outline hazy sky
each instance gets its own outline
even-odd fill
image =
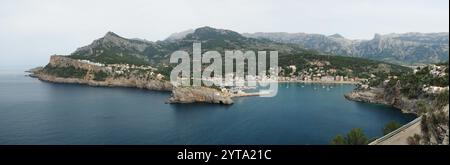
[[[29,67],[37,65],[45,65],[48,61],[48,57],[53,54],[68,54],[72,52],[78,47],[89,44],[95,39],[103,36],[108,30],[128,38],[143,38],[149,40],[162,40],[172,33],[204,26],[234,30],[238,32],[296,32],[317,33],[329,35],[339,33],[345,37],[353,39],[371,39],[375,33],[432,32],[448,32],[449,26],[449,0],[443,0],[279,0],[161,0],[157,1],[145,0],[124,0],[118,1],[106,0],[0,0],[0,69],[15,66],[22,66]]]

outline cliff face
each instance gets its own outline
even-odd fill
[[[344,95],[347,99],[355,101],[371,103],[389,105],[401,110],[405,113],[409,113],[418,114],[418,110],[417,103],[420,101],[424,101],[426,100],[410,99],[404,97],[398,93],[388,93],[382,88],[376,88],[372,87],[371,89],[357,90],[355,90],[351,92]]]
[[[233,102],[231,98],[231,96],[226,93],[224,93],[215,89],[203,87],[176,87],[172,92],[172,96],[169,98],[168,103],[190,103],[199,102],[206,103],[225,104],[232,104]]]
[[[114,87],[128,87],[144,89],[152,90],[165,91],[171,91],[172,89],[172,85],[171,83],[167,81],[151,80],[144,80],[132,78],[133,79],[125,79],[121,78],[121,79],[108,78],[104,81],[96,81],[91,79],[69,78],[64,78],[46,74],[38,73],[39,74],[34,74],[33,77],[36,77],[41,80],[44,81],[56,83],[82,84],[87,85],[93,86]]]

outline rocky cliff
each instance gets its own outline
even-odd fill
[[[43,73],[38,73],[31,76],[36,77],[40,80],[55,83],[81,84],[93,86],[114,87],[127,87],[145,89],[151,90],[166,91],[171,91],[172,87],[171,83],[166,81],[150,80],[134,79],[136,78],[127,79],[119,78],[121,79],[107,78],[106,80],[102,81],[97,81],[92,79],[76,78],[65,78],[47,74]]]
[[[347,99],[355,101],[370,103],[389,105],[401,110],[405,113],[409,113],[418,114],[418,110],[417,103],[418,102],[422,100],[414,99],[409,99],[403,96],[398,93],[394,94],[387,94],[383,88],[375,88],[373,87],[369,89],[357,89],[351,92],[344,95]]]
[[[233,102],[230,95],[226,93],[220,91],[216,89],[203,87],[176,87],[172,92],[172,94],[168,101],[168,103],[190,103],[199,102],[206,103],[225,104],[233,104]]]

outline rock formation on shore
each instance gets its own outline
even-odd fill
[[[168,103],[190,103],[199,102],[206,103],[225,104],[233,104],[233,102],[230,95],[226,93],[220,91],[216,89],[204,87],[177,87],[173,89],[172,94],[168,101]]]

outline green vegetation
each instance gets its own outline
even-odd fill
[[[439,136],[445,134],[444,129],[443,131],[442,126],[448,126],[449,120],[448,116],[446,116],[445,112],[441,111],[433,111],[435,112],[430,112],[422,115],[421,128],[422,134],[421,139],[423,144],[431,144],[431,137],[434,136],[438,144],[442,142],[444,140],[444,136]]]
[[[347,143],[346,139],[341,135],[337,135],[331,142],[331,144],[336,145],[346,145]]]
[[[174,67],[171,65],[167,66],[161,66],[157,68],[158,70],[157,72],[164,76],[165,78],[170,79],[170,75],[172,70],[173,70]]]
[[[349,132],[347,133],[346,137],[340,136],[342,135],[337,135],[331,142],[331,144],[336,145],[365,145],[369,143],[369,141],[368,139],[362,130],[363,129],[358,128],[354,128]]]
[[[99,81],[105,81],[108,76],[109,75],[105,72],[101,71],[94,73],[94,79],[92,80]]]
[[[392,121],[387,124],[386,125],[383,129],[383,133],[384,135],[388,134],[393,131],[401,127],[401,126],[398,122]]]
[[[416,104],[416,105],[418,112],[419,115],[425,114],[432,111],[432,110],[428,105],[428,104],[423,101],[418,101]]]
[[[87,71],[88,70],[76,68],[72,66],[66,67],[54,67],[50,65],[46,65],[44,68],[44,72],[48,74],[60,77],[67,78],[82,78],[86,75]]]
[[[449,90],[445,91],[441,93],[440,93],[435,97],[434,101],[434,105],[435,105],[437,109],[442,109],[444,106],[449,104],[449,91],[447,91]]]
[[[448,91],[439,94],[433,101],[431,105],[423,101],[419,101],[416,105],[419,115],[422,116],[421,124],[422,136],[416,137],[411,137],[407,140],[409,144],[419,144],[420,141],[423,144],[431,144],[430,140],[433,135],[436,139],[439,144],[443,140],[443,136],[438,136],[446,133],[441,131],[443,131],[442,126],[448,126],[449,119],[445,112],[441,110],[443,106],[448,105]],[[439,100],[443,102],[439,102]]]

